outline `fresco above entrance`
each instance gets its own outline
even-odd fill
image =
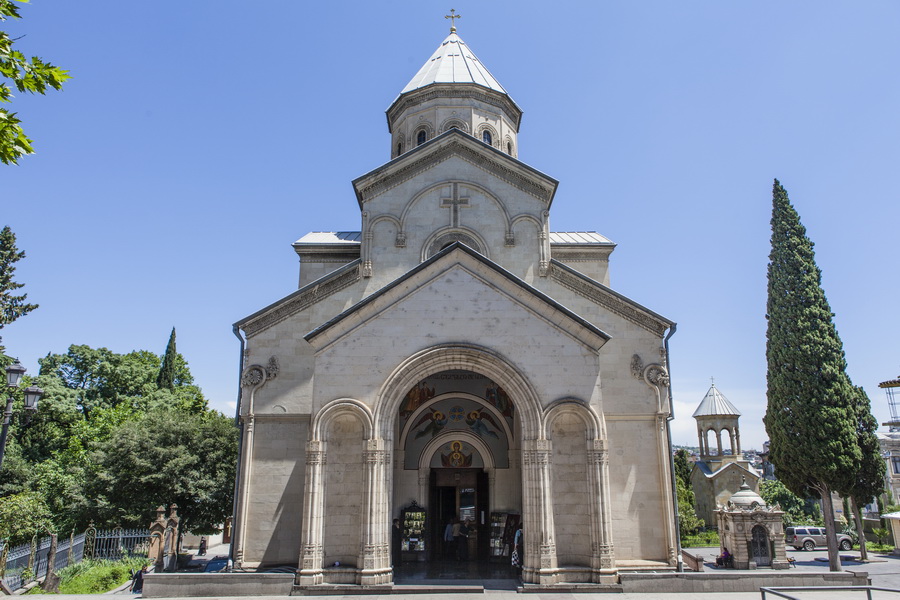
[[[447,436],[447,441],[431,460],[433,467],[478,467],[482,461],[476,449],[466,442],[455,437],[453,433],[463,433],[477,437],[489,449],[498,468],[508,468],[508,453],[514,418],[514,406],[505,391],[488,378],[472,372],[459,370],[442,372],[421,381],[409,391],[401,404],[399,418],[400,441],[405,450],[404,469],[418,469],[420,453],[435,438]],[[456,443],[460,448],[451,447]]]

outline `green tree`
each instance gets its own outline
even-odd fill
[[[0,77],[11,82],[19,92],[44,94],[48,87],[60,90],[64,81],[69,80],[69,73],[35,56],[28,60],[22,52],[14,49],[13,40],[7,33],[0,31]],[[33,153],[32,142],[25,134],[15,113],[0,107],[0,162],[7,164],[16,164],[21,156]],[[0,22],[21,18],[17,8],[11,0],[0,0]],[[0,103],[11,103],[12,92],[8,83],[0,80]],[[23,3],[28,0],[17,0]]]
[[[695,533],[705,525],[705,521],[697,516],[695,510],[695,497],[691,487],[678,478],[676,482],[680,534],[682,538]]]
[[[692,489],[692,485],[690,480],[691,468],[691,464],[689,460],[689,453],[685,448],[680,448],[675,451],[674,457],[675,473],[678,478],[688,489]]]
[[[801,498],[789,490],[780,480],[762,480],[760,484],[760,495],[769,506],[778,505],[784,513],[783,518],[784,527],[800,524],[814,524],[819,522],[821,518],[818,502],[814,500]]]
[[[50,518],[51,514],[41,495],[34,492],[25,492],[5,497],[0,499],[0,540],[8,540],[10,547],[28,542],[36,534],[43,532],[56,532]]]
[[[5,226],[0,232],[0,329],[36,309],[39,305],[26,303],[27,294],[14,293],[25,285],[13,280],[17,262],[25,257],[25,251],[19,251],[16,245],[16,238],[9,226]],[[0,130],[2,130],[2,111],[0,111]],[[0,344],[0,355],[4,353],[4,348]]]
[[[175,384],[175,373],[177,352],[176,349],[176,331],[173,326],[158,375],[157,380],[157,388],[164,389],[174,390]]]
[[[846,373],[846,363],[841,341],[832,320],[833,316],[821,285],[821,273],[815,261],[813,246],[784,188],[775,180],[773,190],[772,232],[770,262],[768,267],[767,336],[767,409],[764,422],[771,441],[770,456],[778,477],[788,489],[801,496],[818,495],[822,500],[831,571],[841,571],[836,539],[832,492],[849,488],[862,455],[857,440],[856,392]]]
[[[94,483],[100,521],[110,525],[146,526],[156,506],[177,503],[182,519],[182,531],[207,532],[222,524],[231,511],[237,455],[237,432],[232,419],[213,411],[202,414],[192,414],[159,408],[124,423],[95,452],[95,459],[100,466],[99,475]]]
[[[855,387],[854,405],[856,417],[857,444],[862,454],[861,460],[856,466],[853,479],[847,488],[840,490],[841,494],[850,499],[849,504],[859,538],[862,559],[867,560],[867,554],[865,534],[860,507],[870,503],[884,492],[885,466],[876,432],[879,424],[871,412],[871,403],[863,388]]]

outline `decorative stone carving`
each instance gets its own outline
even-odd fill
[[[395,247],[402,248],[406,247],[407,240],[406,233],[402,231],[398,231],[396,236],[395,243]]]
[[[643,374],[644,365],[642,360],[638,354],[633,354],[631,362],[631,370],[632,376],[636,379],[641,379]]]

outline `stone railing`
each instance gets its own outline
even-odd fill
[[[683,549],[682,550],[683,564],[684,562],[685,567],[695,572],[704,572],[704,563],[702,555],[694,555]]]

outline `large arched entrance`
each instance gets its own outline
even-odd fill
[[[403,562],[429,562],[444,560],[508,563],[514,528],[506,528],[507,522],[517,523],[521,517],[521,471],[516,457],[519,447],[515,405],[505,390],[488,376],[466,369],[449,369],[426,376],[409,389],[396,413],[393,509],[402,524],[401,555]],[[426,516],[423,528],[419,522],[423,508]]]
[[[533,476],[522,471],[522,441],[536,438],[542,423],[537,398],[529,383],[503,359],[483,348],[464,345],[432,348],[414,356],[395,370],[381,391],[375,414],[375,430],[385,438],[385,445],[392,447],[390,518],[402,518],[413,502],[427,514],[423,531],[403,532],[406,538],[419,534],[415,549],[403,554],[403,564],[432,564],[447,561],[485,565],[509,575],[511,544],[517,523],[537,508],[534,502],[523,496],[523,482]],[[468,542],[444,541],[447,524],[455,519],[461,524],[470,519]],[[404,547],[411,548],[410,539],[404,539]]]

